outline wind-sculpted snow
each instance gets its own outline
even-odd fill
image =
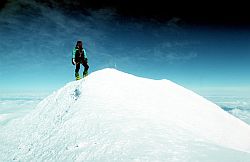
[[[246,161],[250,159],[250,126],[226,112],[216,105],[200,96],[168,80],[154,80],[137,77],[111,69],[104,69],[91,74],[85,79],[69,83],[40,102],[35,109],[24,117],[12,121],[5,126],[1,127],[0,138],[0,161],[6,161],[109,161],[211,161]]]

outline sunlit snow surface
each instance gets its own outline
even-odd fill
[[[25,116],[17,118],[1,126],[0,139],[0,161],[43,161],[47,160],[52,161],[205,161],[209,162],[214,161],[249,161],[250,157],[250,126],[226,112],[214,104],[208,101],[202,97],[190,91],[167,80],[153,80],[137,77],[111,69],[106,69],[90,74],[86,79],[72,82],[52,94],[39,103],[37,107]]]

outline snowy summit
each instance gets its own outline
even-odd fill
[[[87,78],[69,83],[40,102],[34,110],[22,118],[17,119],[0,128],[0,161],[92,161],[236,161],[240,160],[245,161],[250,159],[250,126],[226,112],[216,105],[191,91],[168,80],[155,80],[138,77],[112,69],[105,69],[90,74]]]

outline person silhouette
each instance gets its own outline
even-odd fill
[[[86,77],[88,74],[89,65],[88,64],[88,60],[86,52],[87,51],[83,48],[82,41],[78,40],[80,41],[77,41],[76,45],[72,52],[72,64],[75,65],[75,76],[76,80],[80,80],[81,78],[79,74],[80,66],[81,63],[84,66],[83,77]]]

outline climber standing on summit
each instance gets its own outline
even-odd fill
[[[89,68],[87,56],[85,49],[83,49],[82,41],[77,41],[76,45],[72,52],[72,64],[75,65],[75,74],[76,80],[80,80],[81,78],[79,74],[80,66],[81,63],[84,66],[83,77],[86,77],[88,74],[88,70]]]

